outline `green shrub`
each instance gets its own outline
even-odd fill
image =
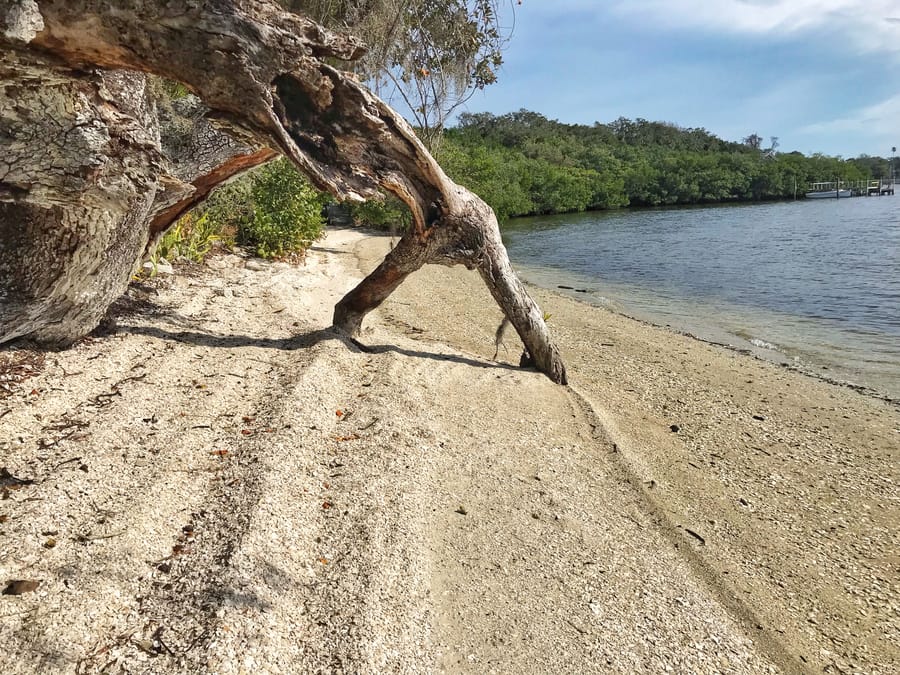
[[[228,228],[237,233],[241,230],[242,226],[253,218],[254,206],[251,192],[253,176],[253,171],[216,189],[201,208],[217,226],[223,229]]]
[[[231,246],[234,241],[234,231],[222,226],[209,217],[209,213],[190,212],[178,220],[162,237],[151,259],[155,263],[162,258],[172,261],[178,258],[184,258],[196,262],[202,261],[212,250],[217,245]]]
[[[147,75],[147,86],[150,94],[158,103],[162,101],[170,103],[185,97],[191,95],[190,90],[184,85],[178,82],[157,76],[153,75]]]
[[[249,189],[251,212],[249,217],[238,217],[238,238],[241,243],[252,247],[258,256],[266,258],[278,257],[305,250],[324,233],[324,221],[321,214],[326,200],[325,196],[316,190],[283,158],[259,168],[251,174]]]
[[[405,203],[393,196],[389,196],[381,200],[374,199],[359,203],[348,203],[351,215],[355,224],[393,232],[405,232],[412,225],[412,215]]]
[[[284,256],[303,251],[324,233],[324,222],[321,213],[327,197],[313,188],[286,160],[278,160],[253,171],[217,189],[205,203],[180,219],[163,235],[151,259],[154,263],[161,258],[171,260],[181,257],[200,262],[217,245],[229,247],[237,241],[251,248],[259,257],[270,258]]]

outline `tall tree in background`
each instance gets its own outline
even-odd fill
[[[511,35],[511,29],[501,26],[500,9],[501,0],[281,0],[290,9],[301,11],[325,26],[350,30],[368,43],[369,51],[355,66],[357,74],[372,83],[377,94],[394,104],[402,102],[409,111],[420,137],[429,148],[436,149],[447,119],[477,91],[495,82],[503,51]],[[510,1],[510,17],[515,5]]]
[[[752,149],[757,150],[762,150],[763,137],[756,133],[753,133],[748,136],[742,139],[742,143]]]

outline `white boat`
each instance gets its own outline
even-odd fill
[[[851,189],[845,189],[820,190],[807,192],[805,196],[809,199],[824,199],[829,198],[833,199],[838,198],[848,198],[853,196]]]

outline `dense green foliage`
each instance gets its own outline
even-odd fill
[[[217,243],[228,245],[236,241],[251,248],[258,256],[266,258],[282,257],[301,252],[323,235],[325,222],[321,214],[328,197],[314,188],[287,160],[279,159],[255,170],[217,190],[203,206],[180,219],[162,238],[154,256],[171,260],[182,257],[197,261],[202,260]]]
[[[888,159],[863,156],[850,160],[816,154],[808,157],[797,152],[777,153],[776,138],[767,150],[757,134],[746,137],[742,143],[724,141],[702,129],[686,129],[665,123],[621,118],[609,124],[569,125],[550,120],[536,113],[522,111],[497,117],[488,113],[460,115],[458,127],[448,130],[436,158],[452,179],[472,189],[493,207],[501,221],[514,216],[614,208],[631,205],[647,206],[783,199],[802,196],[812,181],[861,181],[889,176]],[[174,226],[163,240],[156,255],[170,259],[174,257],[201,258],[216,244],[237,240],[264,257],[279,257],[303,250],[322,235],[324,224],[321,213],[329,198],[315,190],[286,160],[278,160],[258,169],[216,191],[206,205]],[[403,231],[412,221],[408,209],[394,197],[349,206],[354,223],[392,231]]]
[[[351,216],[355,224],[391,232],[402,232],[408,229],[412,223],[412,215],[406,205],[395,197],[388,196],[381,200],[371,200],[360,203],[348,203]]]
[[[250,180],[250,207],[253,215],[241,223],[238,230],[238,241],[254,248],[260,257],[277,257],[304,250],[323,234],[324,222],[321,214],[327,197],[316,190],[287,160],[280,159],[255,170]]]
[[[802,195],[810,182],[834,180],[856,181],[887,176],[887,159],[867,157],[849,160],[817,154],[807,157],[798,152],[776,153],[777,138],[768,150],[761,147],[761,138],[754,133],[741,143],[722,140],[703,129],[682,128],[671,124],[621,118],[609,124],[566,125],[525,110],[500,116],[485,113],[460,115],[458,127],[447,130],[438,158],[450,177],[474,191],[493,207],[501,220],[520,215],[566,212],[634,205],[648,206],[783,199]]]

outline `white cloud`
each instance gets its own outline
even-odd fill
[[[776,35],[796,37],[805,33],[824,32],[830,35],[844,36],[855,51],[871,53],[888,53],[900,58],[900,8],[896,0],[715,0],[714,4],[708,0],[619,0],[612,8],[617,14],[666,27],[712,31],[727,34]],[[586,3],[576,0],[570,3],[581,9],[586,9]],[[571,4],[563,0],[562,5]]]
[[[860,133],[870,136],[896,137],[900,131],[900,93],[881,102],[855,110],[845,117],[817,123],[802,128],[800,132],[809,133]]]

